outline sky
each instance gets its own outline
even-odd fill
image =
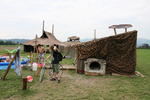
[[[0,39],[9,39],[13,38],[24,39],[34,39],[36,34],[40,37],[42,33],[42,21],[45,20],[45,30],[51,32],[52,28],[52,24],[54,24],[55,28],[54,30],[54,34],[58,39],[62,41],[66,41],[68,36],[78,36],[82,39],[92,39],[95,37],[93,36],[95,28],[97,33],[96,36],[98,38],[100,38],[112,35],[114,35],[114,34],[113,30],[108,28],[110,25],[119,24],[131,24],[134,26],[128,30],[138,30],[138,38],[141,38],[150,39],[150,12],[149,14],[150,8],[150,0],[0,0]],[[122,29],[118,29],[116,32],[121,33],[125,31]]]

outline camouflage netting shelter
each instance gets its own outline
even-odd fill
[[[89,58],[93,58],[102,59],[106,60],[106,73],[109,74],[116,73],[124,75],[131,75],[135,74],[136,62],[136,45],[137,35],[137,31],[132,31],[125,33],[116,35],[91,41],[83,43],[76,45],[77,51],[77,60],[76,58],[77,64],[77,72],[80,73],[84,73],[84,61]]]

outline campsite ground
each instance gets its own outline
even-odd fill
[[[48,72],[48,70],[47,70],[45,78],[43,82],[41,83],[38,82],[38,77],[34,77],[34,80],[32,83],[28,83],[29,87],[27,91],[22,91],[21,89],[22,85],[22,81],[21,78],[17,77],[12,69],[10,73],[9,73],[6,81],[4,81],[0,80],[0,99],[10,100],[150,100],[150,70],[150,60],[149,62],[150,56],[150,50],[148,49],[138,49],[137,52],[137,70],[146,76],[144,78],[135,76],[134,77],[120,76],[87,76],[79,74],[78,74],[73,70],[68,70],[64,71],[64,72],[61,83],[59,85],[57,82],[53,82],[49,81]],[[28,75],[32,75],[34,76],[34,73],[28,70],[23,70],[23,77],[27,76]],[[66,60],[62,62],[65,63],[71,64],[73,60]],[[2,75],[4,71],[0,71],[0,76]]]

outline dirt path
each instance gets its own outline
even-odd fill
[[[66,70],[63,75],[61,82],[62,83],[53,82],[49,80],[49,77],[47,73],[46,76],[43,82],[41,83],[37,83],[33,86],[30,87],[30,91],[31,90],[36,93],[35,94],[30,96],[27,96],[23,97],[24,100],[68,100],[89,98],[89,94],[93,92],[93,88],[105,89],[109,87],[109,84],[108,87],[105,85],[110,83],[108,82],[112,80],[104,79],[99,79],[98,77],[94,78],[90,78],[86,77],[83,75],[76,74],[74,71],[68,71]],[[19,100],[23,98],[21,97],[23,96],[13,96],[7,100]],[[101,100],[103,100],[103,98],[99,96],[96,98],[101,98]],[[48,73],[48,72],[49,71],[45,72]]]
[[[28,91],[33,92],[33,94],[31,95],[13,96],[6,100],[108,100],[114,97],[110,96],[107,96],[112,92],[110,91],[114,91],[114,88],[112,88],[111,84],[115,79],[115,81],[118,79],[109,78],[101,76],[102,77],[87,76],[79,74],[76,74],[75,71],[71,71],[65,70],[62,78],[61,83],[54,82],[49,80],[48,71],[45,73],[47,73],[43,82],[41,83],[38,82],[34,85],[30,87]],[[119,98],[121,98],[122,97],[117,97]],[[117,94],[115,95],[117,96]]]

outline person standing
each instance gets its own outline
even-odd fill
[[[44,56],[45,50],[43,46],[39,45],[38,48],[38,63],[41,63],[41,65],[44,61]]]
[[[43,46],[39,45],[38,46],[37,50],[38,54],[38,69],[36,75],[37,76],[40,74],[41,70],[44,65],[44,56],[45,50]]]
[[[54,44],[54,46],[52,48],[52,60],[51,65],[52,63],[53,74],[51,79],[49,80],[53,81],[57,80],[58,82],[59,84],[60,82],[60,74],[59,76],[60,69],[59,62],[62,61],[63,56],[62,55],[59,51],[58,46],[59,45]]]

